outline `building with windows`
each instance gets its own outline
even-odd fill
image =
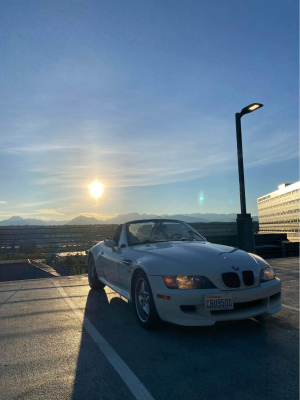
[[[258,206],[259,228],[259,233],[287,233],[287,237],[289,241],[293,241],[295,242],[300,241],[299,228],[299,215],[300,193],[300,181],[292,184],[282,184],[278,186],[278,190],[258,198],[257,202]]]

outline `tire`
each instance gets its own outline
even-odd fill
[[[156,309],[150,284],[148,279],[145,273],[141,271],[137,275],[134,281],[134,301],[135,311],[138,321],[143,328],[148,329],[154,328],[158,324],[160,320]]]
[[[100,281],[99,281],[95,266],[93,257],[90,257],[88,261],[88,281],[91,288],[91,289],[98,290],[102,289],[106,286]]]

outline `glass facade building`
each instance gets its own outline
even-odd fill
[[[294,241],[299,242],[300,237],[299,232],[299,215],[300,193],[300,181],[292,184],[285,184],[279,185],[278,190],[258,198],[257,202],[258,206],[259,228],[259,233],[287,233],[287,237],[289,241]]]

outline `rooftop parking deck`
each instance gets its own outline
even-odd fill
[[[153,331],[143,330],[136,321],[132,305],[108,288],[100,292],[90,291],[86,275],[5,282],[0,283],[0,376],[1,400],[20,399],[157,399],[228,399],[232,400],[249,399],[279,400],[299,398],[299,258],[268,260],[282,281],[282,295],[283,311],[273,316],[265,316],[262,323],[255,319],[219,323],[212,327],[183,327],[164,323]]]

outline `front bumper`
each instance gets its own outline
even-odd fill
[[[281,284],[280,280],[276,278],[268,282],[260,283],[257,287],[241,290],[232,290],[220,291],[219,289],[193,290],[168,289],[165,285],[161,276],[147,276],[150,282],[157,311],[161,319],[178,325],[197,326],[202,326],[213,325],[218,321],[224,321],[246,319],[260,315],[264,313],[273,314],[278,312],[282,309],[281,302]],[[209,294],[226,293],[232,293],[233,304],[239,304],[238,309],[219,311],[206,311],[204,304],[205,296]],[[156,294],[170,296],[170,300],[158,298]]]

